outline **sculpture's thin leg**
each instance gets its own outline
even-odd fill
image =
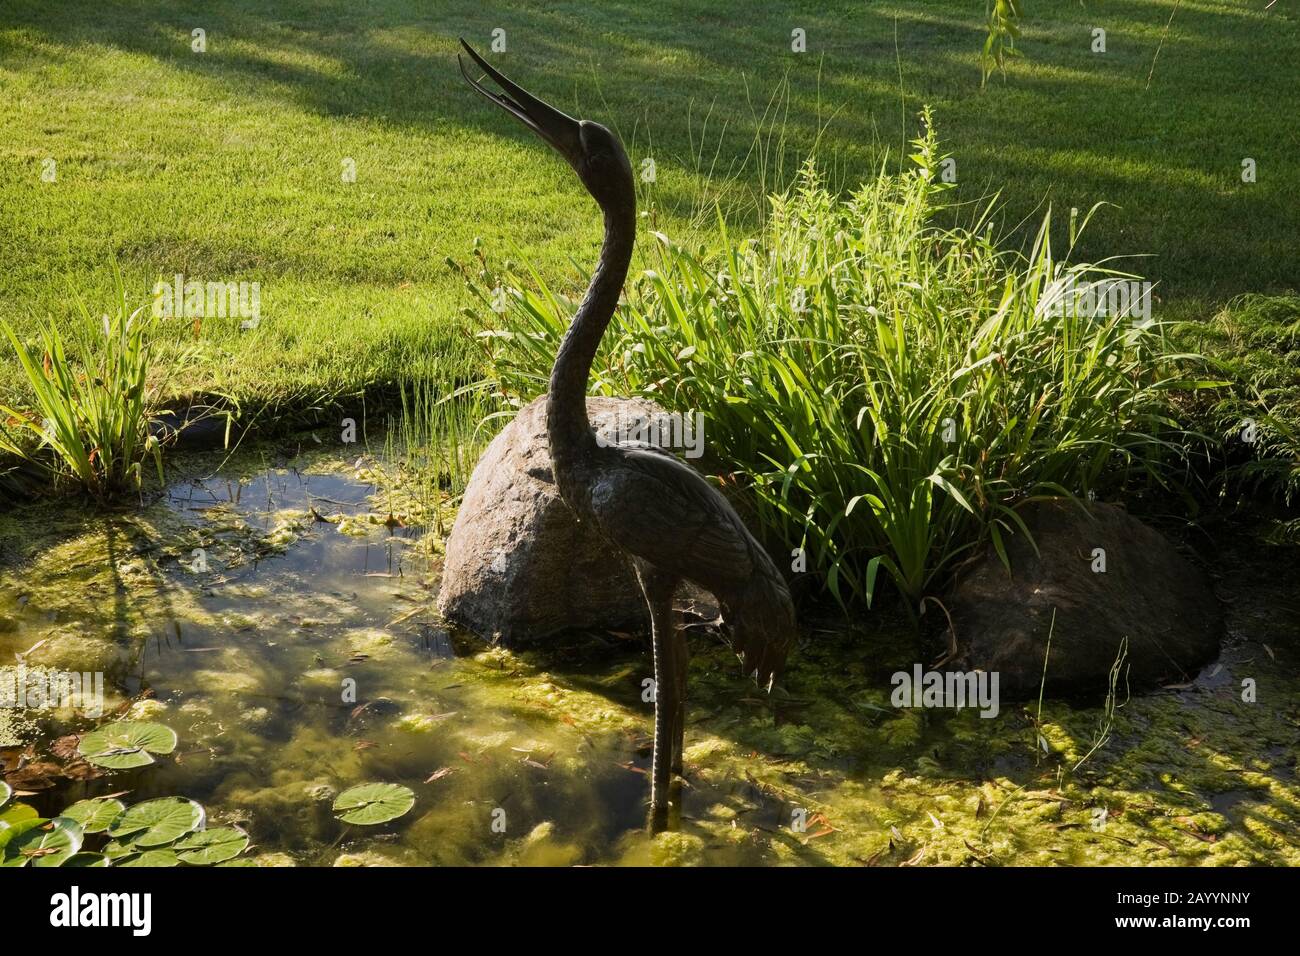
[[[655,679],[655,710],[651,784],[651,833],[658,833],[667,828],[669,804],[669,783],[675,721],[678,705],[677,676],[672,647],[672,598],[676,582],[662,575],[651,567],[638,562],[637,573],[648,604],[651,620]]]
[[[685,632],[678,628],[673,631],[672,642],[675,676],[676,703],[673,736],[671,772],[679,777],[683,775],[683,761],[684,735],[687,688],[687,676],[689,653]]]

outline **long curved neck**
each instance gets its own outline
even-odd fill
[[[604,236],[599,262],[586,294],[560,346],[550,380],[547,408],[547,426],[550,451],[561,496],[567,500],[566,487],[574,487],[566,479],[596,445],[586,410],[586,396],[589,373],[602,337],[616,309],[630,263],[635,239],[635,202],[604,210]]]

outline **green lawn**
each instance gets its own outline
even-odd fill
[[[186,385],[230,390],[245,399],[306,402],[414,373],[472,375],[472,340],[456,314],[465,300],[445,257],[467,258],[477,235],[491,254],[535,261],[548,280],[577,285],[577,266],[592,264],[600,220],[575,178],[530,135],[470,91],[454,66],[457,34],[487,48],[493,29],[505,29],[508,50],[492,56],[508,73],[564,108],[618,128],[637,162],[654,157],[657,227],[680,236],[688,213],[724,173],[734,174],[740,195],[781,180],[814,145],[841,184],[853,184],[916,132],[916,111],[929,102],[945,145],[956,157],[960,200],[1001,192],[1008,231],[1049,201],[1057,209],[1115,203],[1089,229],[1082,258],[1136,254],[1172,314],[1197,317],[1233,293],[1296,287],[1297,187],[1300,21],[1284,2],[1265,12],[1265,0],[1196,0],[1180,3],[1147,87],[1147,79],[1174,0],[1030,4],[1019,58],[981,93],[977,58],[984,36],[980,1],[749,3],[742,14],[702,0],[482,4],[464,0],[295,3],[72,3],[5,0],[0,15],[0,314],[20,327],[73,314],[70,289],[94,301],[108,295],[114,257],[143,300],[157,275],[261,283],[261,326],[241,334],[234,320],[209,319],[201,330],[205,357]],[[0,363],[0,395],[14,395],[19,372],[7,355]],[[1106,28],[1108,53],[1090,52],[1092,27]],[[791,53],[790,32],[806,29],[808,53]],[[1242,158],[1257,160],[1258,182],[1241,182]],[[190,51],[194,27],[206,29],[207,52]],[[784,103],[774,123],[761,117],[774,94]],[[356,160],[356,183],[342,182],[343,159]],[[46,158],[57,162],[57,181],[41,181]],[[760,127],[771,133],[760,152],[750,150]],[[179,340],[190,324],[173,322]]]

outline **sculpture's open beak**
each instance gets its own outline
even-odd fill
[[[465,78],[477,91],[513,115],[536,133],[576,167],[581,158],[582,149],[579,131],[579,122],[530,94],[492,67],[461,38],[460,43],[473,60],[505,93],[495,93],[488,90],[470,76],[465,67],[464,61],[458,54],[458,62]]]

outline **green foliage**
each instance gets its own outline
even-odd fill
[[[987,36],[980,55],[981,75],[981,87],[985,86],[994,69],[999,70],[1005,77],[1005,63],[1007,56],[1020,56],[1015,47],[1015,41],[1020,35],[1019,24],[1023,16],[1023,9],[1020,0],[987,0]]]
[[[125,805],[118,799],[88,799],[79,801],[63,811],[61,816],[71,819],[81,825],[86,833],[97,833],[107,831],[125,811]]]
[[[1223,442],[1228,464],[1226,487],[1238,486],[1250,493],[1273,496],[1289,503],[1300,499],[1300,295],[1265,296],[1252,294],[1234,298],[1207,323],[1185,323],[1175,330],[1180,341],[1205,356],[1201,373],[1225,378],[1228,387],[1211,394],[1196,409],[1203,430]]]
[[[770,216],[761,235],[738,242],[724,235],[721,254],[686,250],[658,232],[647,255],[653,267],[632,279],[594,365],[593,380],[597,392],[651,397],[671,410],[704,413],[708,446],[750,487],[772,544],[804,548],[825,589],[842,601],[872,599],[883,571],[915,608],[962,556],[989,538],[1005,559],[1004,535],[1024,530],[1015,508],[1029,496],[1115,491],[1131,479],[1164,482],[1167,462],[1178,453],[1168,391],[1179,384],[1160,324],[1122,316],[1052,315],[1046,307],[1070,284],[1124,275],[1101,267],[1067,264],[1053,255],[1047,214],[1028,255],[999,250],[987,227],[987,208],[970,229],[941,229],[933,221],[947,186],[938,175],[944,161],[927,114],[910,170],[899,176],[882,174],[842,200],[827,192],[810,161],[794,189],[772,198]],[[552,290],[535,270],[494,272],[483,259],[469,281],[500,396],[515,405],[544,391],[556,349],[575,309],[575,301]],[[493,312],[495,288],[507,290],[505,312]]]
[[[40,329],[39,346],[32,350],[6,321],[0,321],[21,366],[36,405],[31,412],[0,406],[8,421],[0,426],[0,450],[25,458],[45,470],[56,484],[72,484],[101,500],[142,484],[144,461],[151,457],[162,481],[161,446],[149,429],[157,409],[161,382],[154,376],[153,353],[144,306],[131,312],[119,275],[116,311],[95,323],[82,300],[76,299],[80,316],[71,341],[52,323]],[[35,448],[23,435],[35,438]]]
[[[338,795],[333,804],[333,810],[342,822],[360,825],[375,825],[389,822],[404,815],[414,806],[415,793],[403,785],[387,783],[366,783],[349,788]]]
[[[129,808],[115,798],[97,798],[78,801],[50,820],[39,816],[30,806],[17,802],[0,814],[0,867],[47,866],[74,867],[212,865],[238,865],[250,842],[247,833],[236,827],[206,828],[206,810],[197,802],[179,797],[167,797],[140,802]]]
[[[82,737],[78,745],[78,752],[91,764],[112,769],[126,769],[145,766],[154,762],[154,754],[167,754],[175,750],[177,735],[171,728],[155,723],[131,721],[119,721],[94,730]]]

